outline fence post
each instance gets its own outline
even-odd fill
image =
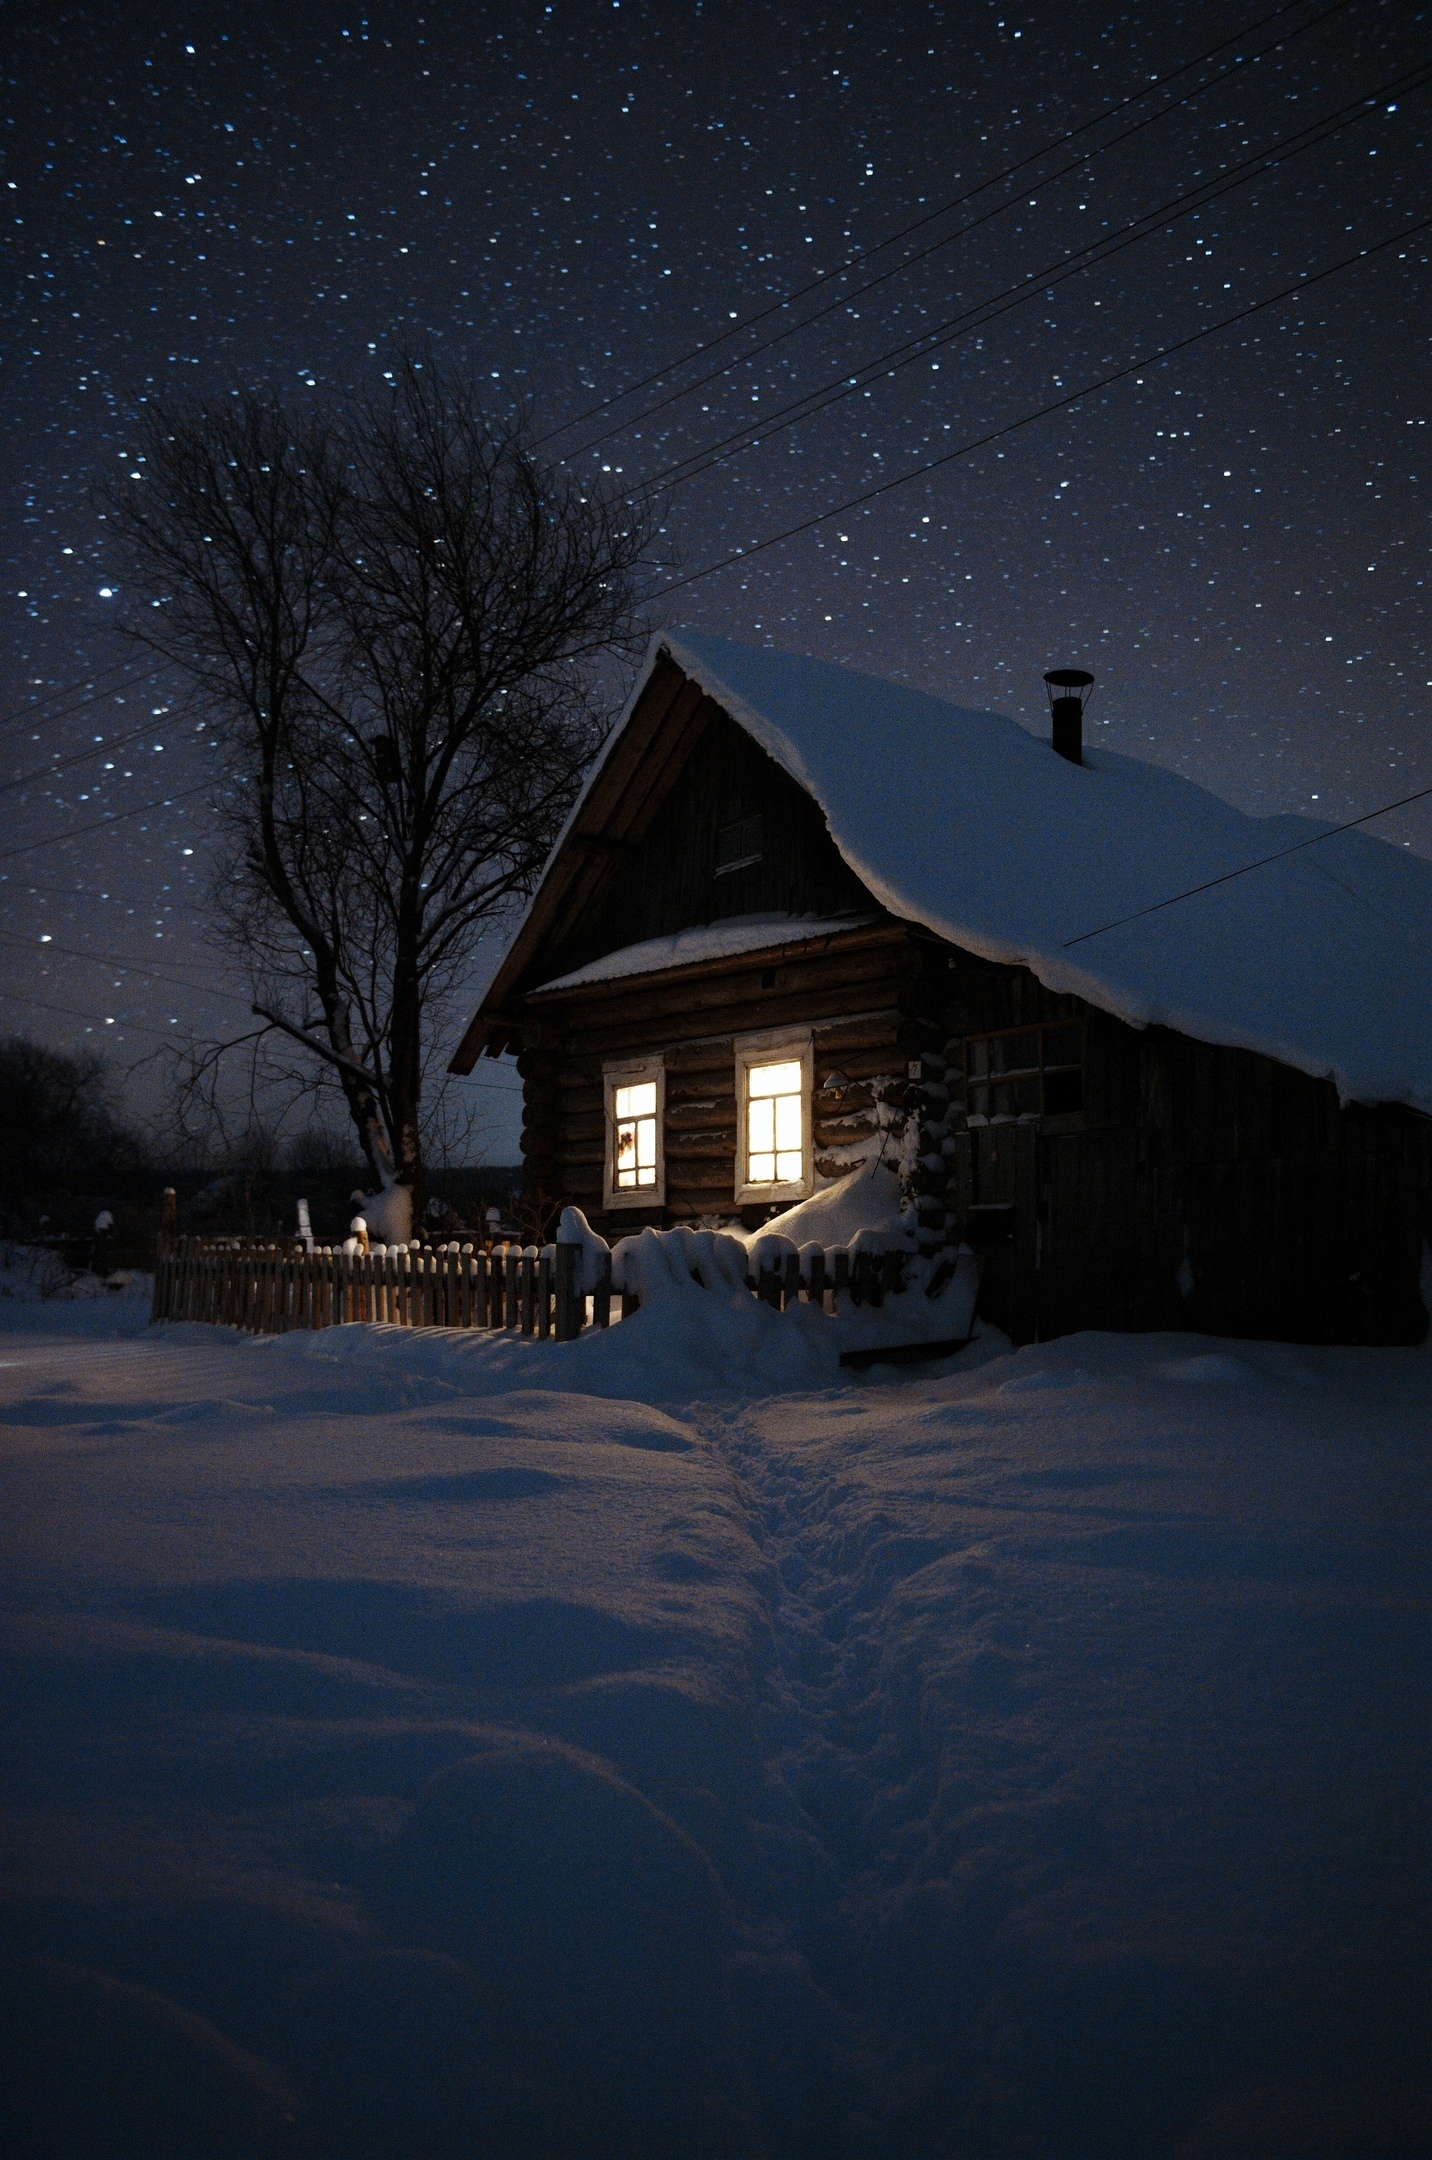
[[[593,1321],[595,1326],[605,1328],[609,1326],[611,1302],[613,1291],[609,1254],[593,1297]]]
[[[558,1341],[572,1341],[580,1334],[583,1316],[583,1303],[578,1290],[579,1272],[582,1250],[581,1245],[558,1242],[555,1247],[556,1323],[554,1333]]]

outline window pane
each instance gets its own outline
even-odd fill
[[[800,1061],[787,1061],[782,1063],[751,1067],[749,1071],[749,1094],[752,1099],[782,1094],[801,1093],[803,1084],[803,1069]]]
[[[1081,1060],[1081,1027],[1077,1024],[1068,1026],[1044,1029],[1043,1055],[1045,1067],[1078,1064]]]
[[[987,1118],[990,1111],[990,1088],[985,1085],[977,1085],[971,1088],[969,1108],[972,1113]]]
[[[1079,1111],[1082,1107],[1082,1072],[1077,1068],[1045,1074],[1044,1084],[1044,1112],[1051,1116]]]
[[[656,1108],[656,1083],[652,1081],[625,1087],[618,1087],[615,1092],[615,1113],[618,1118],[631,1118],[654,1115]]]
[[[1040,1081],[1037,1073],[1017,1080],[1013,1084],[1013,1092],[1017,1115],[1037,1116],[1040,1111]]]
[[[639,1167],[654,1169],[656,1158],[656,1123],[654,1118],[643,1118],[637,1125],[637,1162]],[[650,1178],[641,1182],[653,1182]]]
[[[775,1102],[775,1137],[778,1150],[794,1150],[799,1154],[802,1144],[802,1101],[798,1093],[777,1098]]]
[[[1036,1031],[1030,1030],[990,1038],[990,1070],[997,1073],[1009,1073],[1037,1069],[1039,1064],[1039,1039]]]
[[[757,1154],[753,1152],[750,1156],[749,1184],[775,1183],[775,1155],[769,1152]]]
[[[748,1145],[753,1154],[757,1151],[771,1151],[775,1144],[775,1105],[770,1099],[754,1101],[750,1106],[748,1120]]]
[[[987,1039],[979,1039],[968,1044],[968,1069],[971,1076],[981,1078],[987,1075],[989,1068],[989,1045]]]
[[[776,1155],[776,1181],[783,1183],[798,1183],[802,1176],[802,1153],[798,1150],[792,1153],[781,1152]]]
[[[759,861],[763,851],[763,820],[759,813],[751,816],[724,824],[717,829],[716,874]]]

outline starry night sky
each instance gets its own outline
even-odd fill
[[[1432,59],[1428,11],[1403,0],[1108,8],[688,0],[305,8],[17,5],[8,16],[3,212],[9,244],[0,802],[0,970],[6,1025],[61,1046],[105,1042],[122,1070],[178,1029],[233,1029],[248,1001],[204,945],[203,898],[210,875],[207,733],[176,682],[153,676],[114,633],[149,597],[124,590],[90,491],[133,466],[132,420],[149,394],[263,382],[311,398],[379,381],[405,342],[475,371],[494,406],[525,402],[550,452],[648,484],[759,422],[759,442],[673,484],[664,523],[683,578],[1142,360],[1134,374],[793,540],[682,586],[659,619],[818,655],[1046,727],[1041,671],[1062,662],[1094,668],[1096,740],[1177,767],[1251,810],[1348,817],[1432,783],[1427,587],[1429,232],[1160,362],[1165,347],[1432,214],[1428,90],[1406,77]],[[1338,131],[1178,218],[1156,214],[1352,105]],[[486,1064],[488,1159],[513,1158],[515,1075]],[[1381,836],[1432,855],[1432,800],[1379,822]],[[1085,268],[1085,253],[1147,217],[1148,236]],[[790,402],[844,384],[847,394],[781,428]],[[1164,89],[1149,84],[1226,40],[1224,51]],[[921,219],[921,228],[861,268],[860,255]],[[592,408],[658,371],[659,382],[592,417]],[[825,289],[742,326],[820,277]]]

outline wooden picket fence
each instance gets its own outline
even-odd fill
[[[541,1339],[573,1340],[585,1326],[607,1327],[616,1297],[624,1318],[638,1307],[634,1293],[613,1291],[609,1265],[594,1294],[578,1291],[581,1248],[575,1244],[411,1247],[350,1252],[338,1247],[170,1235],[161,1242],[155,1269],[152,1319],[208,1322],[265,1334],[319,1328],[351,1322],[511,1330]],[[811,1256],[804,1279],[796,1254],[746,1280],[752,1292],[780,1311],[804,1298],[821,1306],[845,1296],[851,1303],[878,1306],[903,1287],[903,1255],[841,1250]]]
[[[270,1334],[361,1321],[407,1326],[510,1328],[540,1338],[569,1339],[580,1331],[583,1317],[576,1287],[580,1248],[567,1245],[542,1248],[501,1243],[488,1251],[472,1246],[377,1248],[366,1253],[288,1243],[177,1237],[164,1242],[157,1257],[152,1319],[202,1321]]]

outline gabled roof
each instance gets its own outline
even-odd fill
[[[1432,862],[1360,832],[1342,833],[1150,914],[1137,912],[1331,830],[1298,816],[1251,817],[1178,774],[1095,746],[1076,767],[1010,720],[827,664],[697,633],[655,639],[626,712],[596,765],[454,1067],[470,1070],[484,1032],[534,961],[581,882],[584,833],[598,842],[604,816],[619,802],[634,833],[641,809],[627,799],[643,759],[645,799],[658,799],[686,732],[714,707],[723,710],[817,801],[844,860],[888,911],[990,960],[1028,966],[1048,988],[1074,994],[1138,1027],[1160,1022],[1197,1039],[1252,1049],[1336,1084],[1343,1099],[1404,1102],[1432,1115],[1432,1001],[1425,988],[1432,947]]]

